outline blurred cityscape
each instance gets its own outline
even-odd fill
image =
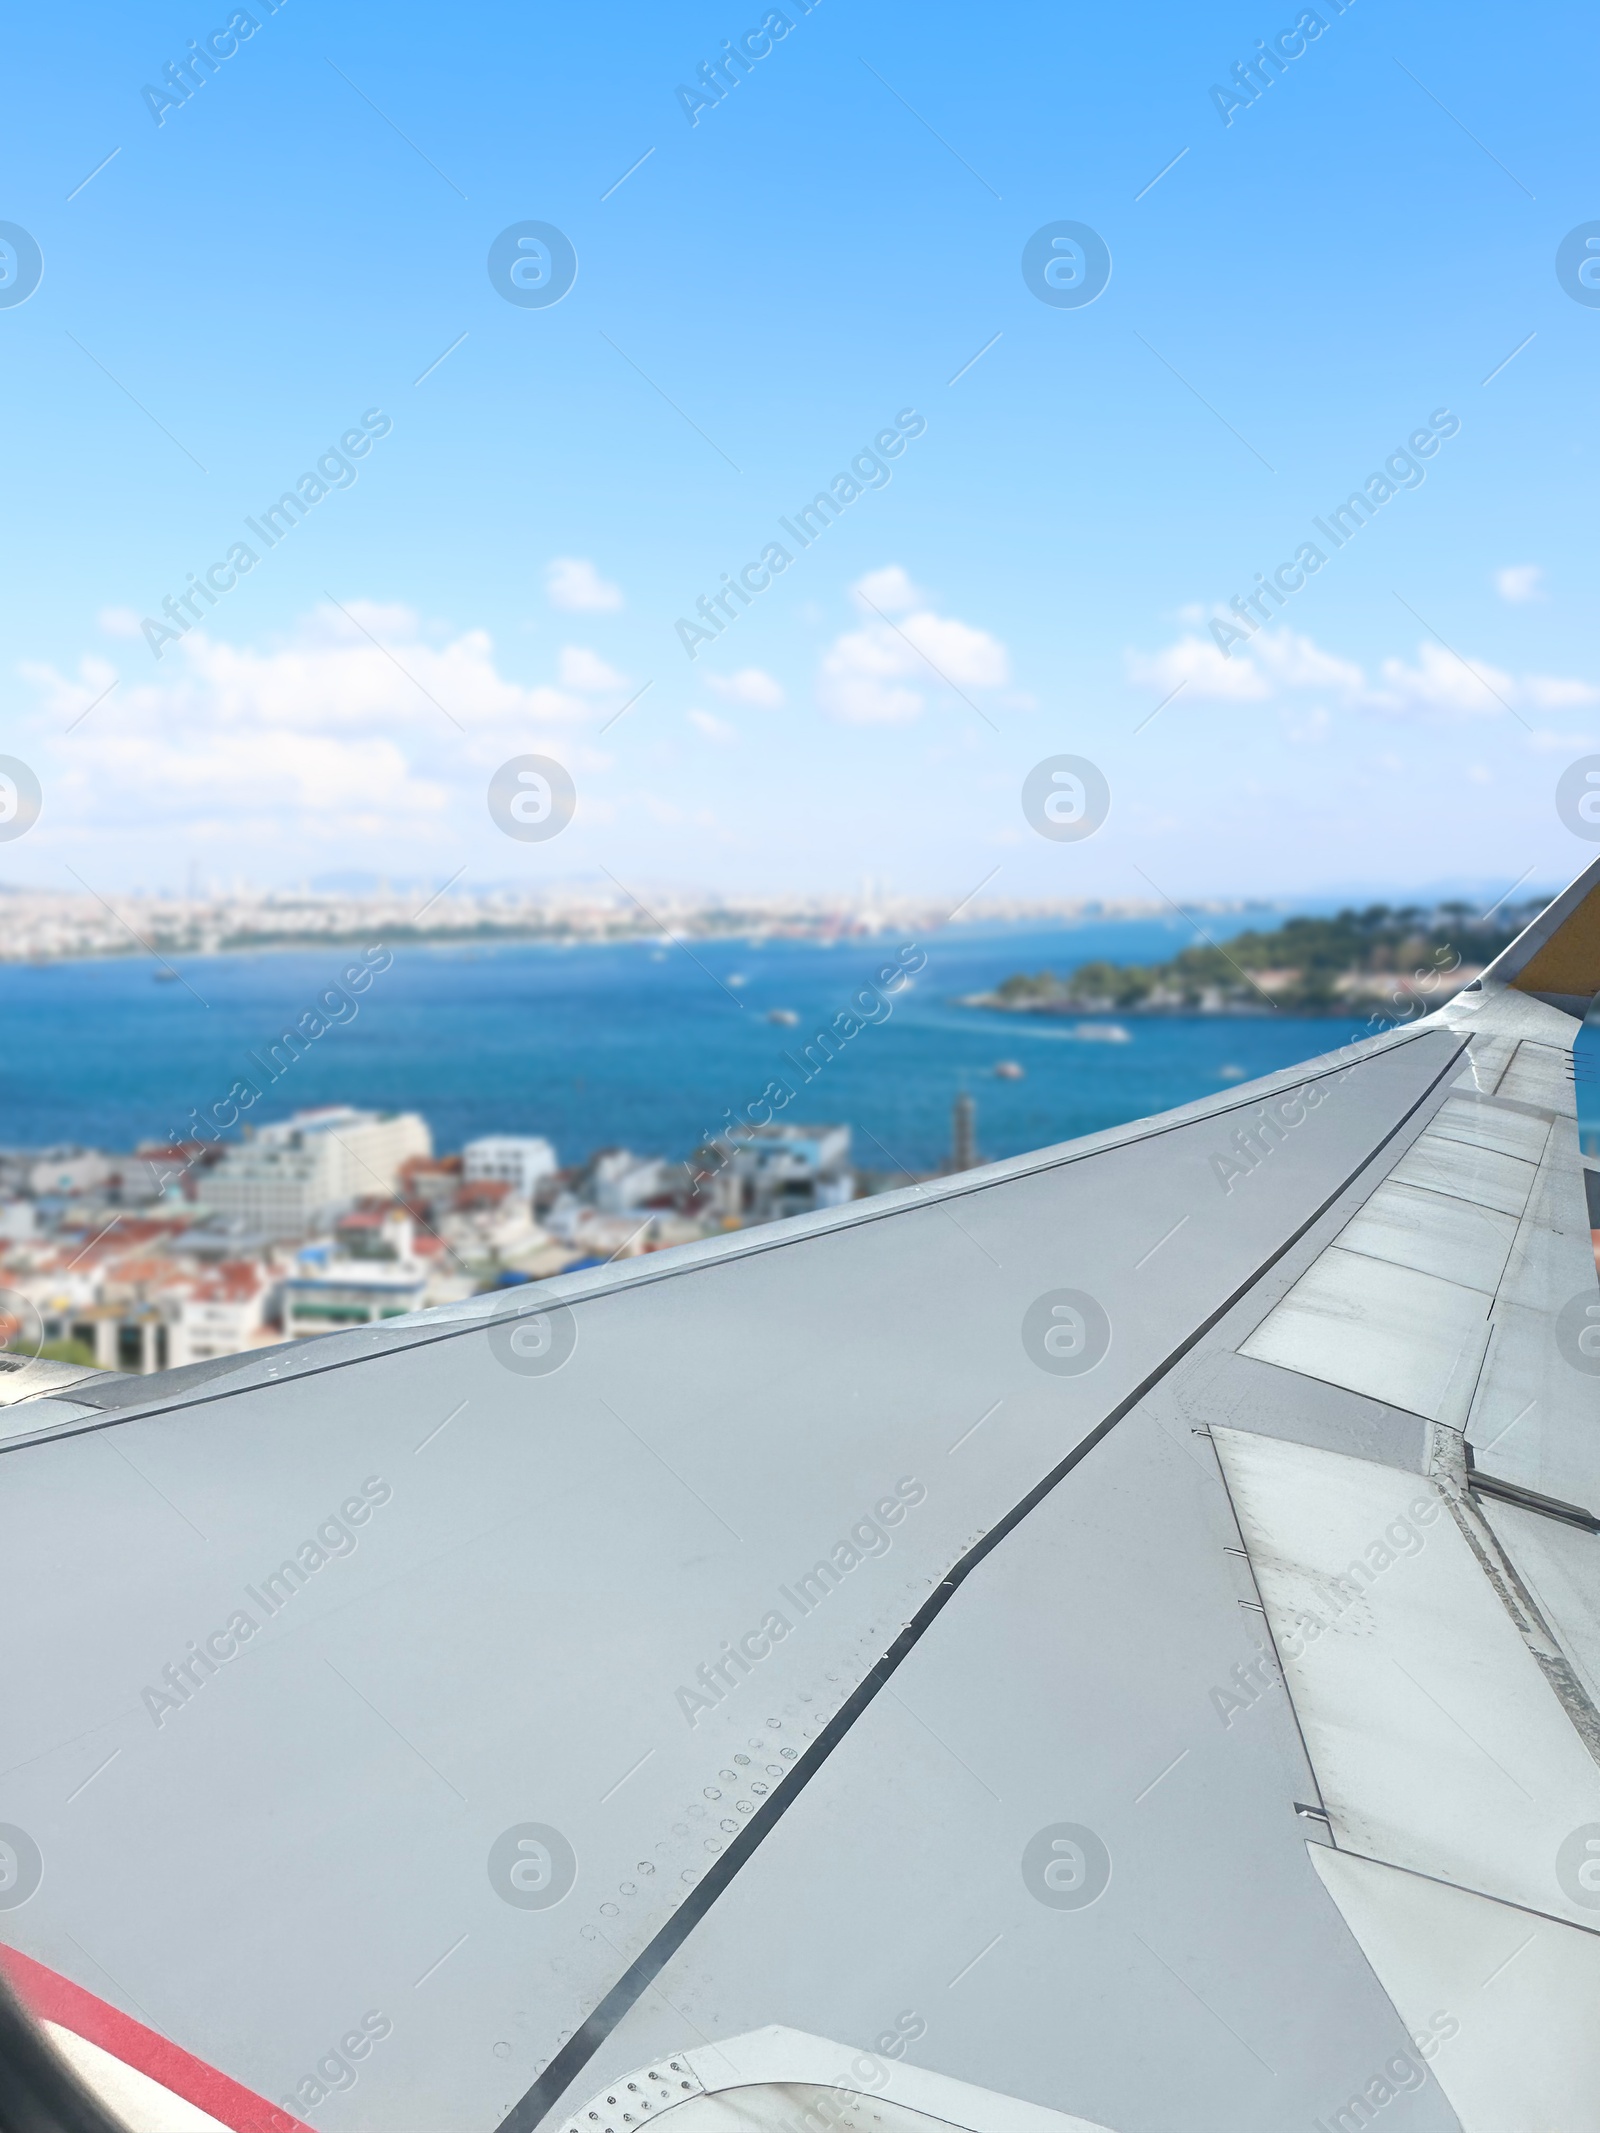
[[[524,889],[448,886],[441,892],[416,883],[346,891],[326,889],[267,891],[240,885],[229,891],[193,883],[187,893],[134,891],[111,902],[98,895],[0,886],[0,962],[39,962],[148,953],[171,956],[382,940],[392,945],[410,940],[478,942],[497,940],[601,941],[659,936],[667,928],[694,938],[755,937],[830,939],[898,930],[929,932],[947,924],[1044,922],[1091,917],[1119,918],[1163,915],[1168,907],[1155,901],[969,899],[952,911],[947,900],[900,896],[868,878],[849,896],[718,898],[649,889],[649,907],[613,884],[579,884],[532,893]],[[1238,901],[1194,904],[1191,909],[1218,914],[1269,907]]]
[[[846,1202],[913,1179],[856,1170],[846,1123],[743,1125],[675,1162],[611,1146],[568,1168],[543,1136],[482,1136],[454,1155],[435,1156],[429,1126],[420,1115],[331,1106],[305,1111],[229,1142],[144,1143],[129,1155],[78,1147],[0,1152],[0,1348],[101,1369],[147,1373],[382,1319]],[[977,1162],[972,1098],[955,1100],[950,1170]]]

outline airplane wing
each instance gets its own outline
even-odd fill
[[[1387,2125],[1487,2133],[1600,2123],[1600,1296],[1575,1119],[1572,1042],[1600,981],[1600,864],[1465,993],[1414,1023],[1162,1117],[870,1201],[366,1329],[143,1379],[12,1374],[0,1410],[0,1570],[7,1596],[0,1879],[7,1975],[82,2079],[132,2126],[625,2133],[672,2112],[677,2133],[965,2126],[973,2133],[1265,2133]]]

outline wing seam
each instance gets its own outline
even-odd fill
[[[501,2121],[495,2133],[530,2133],[554,2107],[605,2040],[636,2003],[904,1661],[967,1577],[1242,1299],[1319,1223],[1445,1083],[1467,1049],[1464,1037],[1426,1089],[1321,1204],[1068,1453],[956,1563],[801,1757],[788,1780],[730,1845],[552,2059],[537,2080]]]

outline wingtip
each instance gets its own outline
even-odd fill
[[[1600,859],[1594,860],[1553,900],[1483,972],[1484,987],[1508,986],[1581,1018],[1600,991]]]

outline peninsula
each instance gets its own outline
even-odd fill
[[[1270,931],[1247,930],[1220,944],[1204,938],[1168,961],[1144,967],[1091,960],[1065,972],[1013,973],[989,991],[963,997],[958,1005],[1021,1014],[1076,1016],[1098,1014],[1251,1015],[1281,1012],[1319,1017],[1438,1004],[1472,981],[1540,908],[1536,901],[1479,916],[1463,903],[1393,908],[1380,904],[1321,917],[1299,916]]]

